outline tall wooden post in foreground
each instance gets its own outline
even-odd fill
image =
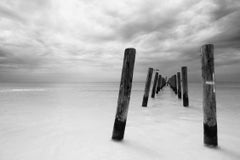
[[[144,94],[142,104],[143,107],[146,107],[148,102],[149,95],[150,89],[152,78],[153,68],[149,68],[148,71],[147,77],[146,80]]]
[[[177,76],[178,88],[177,86],[178,90],[178,98],[181,99],[181,79],[180,72],[177,72]]]
[[[134,67],[136,50],[133,48],[129,48],[125,50],[124,57],[122,72],[121,79],[120,88],[119,92],[117,109],[115,119],[112,136],[113,141],[114,140],[122,140],[124,136],[124,134],[127,118],[129,104],[131,91]]]
[[[201,50],[202,58],[202,70],[203,90],[203,102],[204,122],[204,143],[207,145],[217,146],[218,144],[217,130],[216,109],[216,102],[215,89],[214,68],[214,47],[211,43],[206,45],[202,46]]]
[[[181,68],[182,76],[182,81],[183,95],[183,106],[187,107],[188,106],[189,106],[188,90],[188,81],[187,72],[187,68],[188,67],[184,66]]]
[[[158,79],[158,72],[155,73],[155,74],[153,87],[152,88],[152,93],[151,97],[154,98],[155,97],[156,87]]]

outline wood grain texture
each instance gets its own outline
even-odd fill
[[[176,75],[173,76],[174,78],[173,77],[174,81],[174,91],[176,95],[177,93],[177,76]]]
[[[184,66],[181,68],[182,78],[182,85],[183,99],[183,106],[185,107],[189,106],[189,102],[188,91],[188,79],[187,68],[188,67]]]
[[[148,71],[147,77],[146,80],[144,94],[142,104],[143,107],[147,107],[147,106],[149,95],[151,83],[152,80],[153,68],[149,68]]]
[[[178,98],[181,99],[181,95],[182,97],[181,92],[181,77],[180,72],[177,72],[177,76],[178,88],[177,86],[178,90]]]
[[[204,142],[206,145],[210,145],[217,146],[218,144],[217,133],[217,129],[216,108],[216,102],[215,89],[214,68],[214,46],[211,44],[207,44],[203,46],[202,46],[201,50],[202,62],[202,72],[203,92],[203,101],[204,127]]]
[[[163,76],[159,75],[158,80],[156,92],[158,95],[158,93],[160,90],[162,86],[162,77]]]
[[[152,92],[151,97],[154,98],[155,98],[156,88],[157,83],[158,79],[158,72],[155,73],[154,81],[152,89]]]
[[[129,105],[130,98],[132,85],[133,73],[134,69],[135,59],[136,50],[133,48],[129,48],[125,50],[124,57],[122,72],[120,86],[119,92],[118,99],[117,109],[115,119],[112,136],[112,139],[117,140],[122,140],[124,136],[126,121],[127,121],[127,117]]]

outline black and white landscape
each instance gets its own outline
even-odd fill
[[[234,0],[90,0],[0,0],[0,160],[77,160],[81,159],[92,160],[109,160],[180,159],[188,160],[197,159],[202,160],[223,159],[236,160],[240,159],[240,35],[240,1]],[[214,92],[216,96],[218,135],[218,146],[212,147],[203,144],[203,96],[201,52],[200,48],[205,44],[214,44],[214,63],[215,71],[212,81],[205,84],[214,85]],[[121,142],[111,140],[118,98],[125,48],[136,48],[136,54],[131,95],[124,138]],[[182,107],[182,99],[178,99],[169,86],[165,86],[151,99],[151,93],[156,70],[165,78],[181,72],[181,66],[188,66],[188,85],[189,107]],[[149,66],[154,68],[147,107],[142,107],[142,103],[146,78]]]

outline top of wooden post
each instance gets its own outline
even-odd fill
[[[127,48],[126,47],[125,52],[134,52],[135,54],[136,50],[135,48]]]
[[[201,46],[201,52],[204,52],[202,50],[205,50],[214,49],[214,45],[212,44],[206,44]]]
[[[212,46],[215,46],[212,44],[205,44],[200,47]]]

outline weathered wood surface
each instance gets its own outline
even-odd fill
[[[174,91],[176,95],[177,93],[177,76],[175,74],[173,80],[174,78]]]
[[[143,107],[147,107],[147,105],[149,97],[150,88],[152,79],[153,69],[154,68],[150,68],[149,67],[147,76],[146,80],[144,94],[142,104]]]
[[[151,97],[154,98],[155,98],[156,88],[157,83],[158,79],[158,72],[155,73],[155,74],[153,87],[152,88],[152,93]]]
[[[157,92],[157,95],[160,90],[162,86],[162,77],[163,76],[159,75],[158,80],[156,94]]]
[[[122,72],[120,86],[119,94],[118,99],[117,109],[115,119],[112,136],[113,141],[114,140],[122,140],[124,136],[126,121],[127,121],[127,117],[129,105],[130,98],[132,85],[133,73],[134,69],[135,59],[136,50],[133,48],[129,48],[125,50],[124,57]]]
[[[202,46],[201,50],[202,60],[202,71],[203,91],[203,103],[204,123],[203,121],[204,129],[204,142],[206,145],[217,146],[218,144],[217,129],[216,108],[215,84],[214,73],[214,47],[211,43],[206,45]]]
[[[187,68],[188,67],[184,66],[181,68],[182,76],[182,86],[183,90],[182,88],[183,94],[183,106],[187,107],[188,106],[189,106],[188,90],[188,79],[187,72]]]

